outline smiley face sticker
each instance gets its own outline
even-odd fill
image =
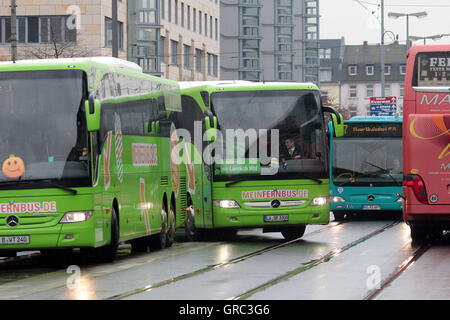
[[[18,178],[22,176],[25,172],[25,166],[23,160],[19,157],[14,156],[16,155],[10,155],[9,158],[4,161],[2,167],[2,171],[5,176],[9,178]]]

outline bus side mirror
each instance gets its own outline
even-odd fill
[[[206,116],[204,120],[205,120],[205,128],[207,136],[208,141],[211,142],[216,140],[217,134],[217,119],[216,117],[211,115],[212,116]]]
[[[85,102],[85,110],[87,126],[89,132],[93,132],[101,130],[100,129],[100,101],[96,99],[95,100],[93,95],[90,95],[89,99]]]
[[[146,126],[147,130],[146,134],[149,134],[156,135],[160,133],[160,128],[159,121],[149,121]]]
[[[342,115],[335,109],[333,107],[327,106],[322,106],[322,108],[323,112],[327,112],[331,114],[331,116],[334,132],[335,137],[342,137],[344,134],[344,123]]]
[[[335,114],[331,114],[335,137],[343,137],[344,135],[344,130],[343,119],[342,115],[336,116]]]

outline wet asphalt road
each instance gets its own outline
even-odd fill
[[[415,260],[415,255],[420,248],[411,244],[409,227],[397,216],[373,216],[366,218],[355,218],[342,223],[332,221],[328,226],[308,226],[304,238],[287,243],[279,233],[263,233],[258,229],[240,231],[234,240],[221,241],[186,242],[182,230],[177,231],[177,240],[171,248],[154,252],[130,254],[128,245],[122,246],[117,260],[109,264],[83,260],[77,252],[55,261],[44,259],[36,251],[14,259],[0,258],[0,299],[39,300],[95,299],[140,300],[224,300],[228,299],[285,300],[312,300],[331,299],[336,300],[391,299],[448,299],[450,295],[450,274],[448,270],[450,259],[450,242],[447,235],[423,250],[422,254]]]

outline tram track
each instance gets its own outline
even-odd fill
[[[346,251],[359,244],[364,242],[385,231],[395,226],[401,222],[401,220],[397,220],[378,229],[360,238],[337,249],[335,249],[314,260],[307,263],[302,266],[289,271],[258,286],[254,288],[235,296],[228,299],[229,300],[244,300],[250,297],[259,292],[267,289],[283,281],[285,281],[299,274],[329,261],[340,254]]]
[[[296,239],[269,246],[232,259],[225,262],[207,266],[203,268],[169,279],[165,280],[139,288],[128,291],[107,298],[104,300],[120,300],[148,291],[158,288],[183,280],[211,271],[244,261],[248,259],[289,245],[308,238],[343,224],[346,222],[333,222],[325,227],[314,231]]]
[[[372,300],[378,296],[383,290],[391,284],[402,274],[409,268],[426,252],[432,247],[432,243],[428,243],[421,246],[409,257],[402,262],[398,267],[396,271],[395,271],[376,288],[370,291],[367,295],[363,300]]]

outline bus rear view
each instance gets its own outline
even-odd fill
[[[341,220],[350,215],[358,213],[377,212],[402,212],[402,199],[400,195],[402,183],[402,121],[397,117],[378,117],[354,117],[344,122],[344,136],[339,138],[331,136],[331,162],[331,181],[330,190],[332,198],[330,208],[334,215],[336,220]]]
[[[411,49],[408,56],[407,73],[405,79],[404,121],[405,125],[403,130],[405,138],[403,148],[405,180],[404,180],[403,193],[405,200],[404,220],[410,225],[412,242],[418,242],[441,235],[443,230],[450,228],[450,141],[449,137],[450,127],[450,45],[439,45],[434,46],[416,46]]]

